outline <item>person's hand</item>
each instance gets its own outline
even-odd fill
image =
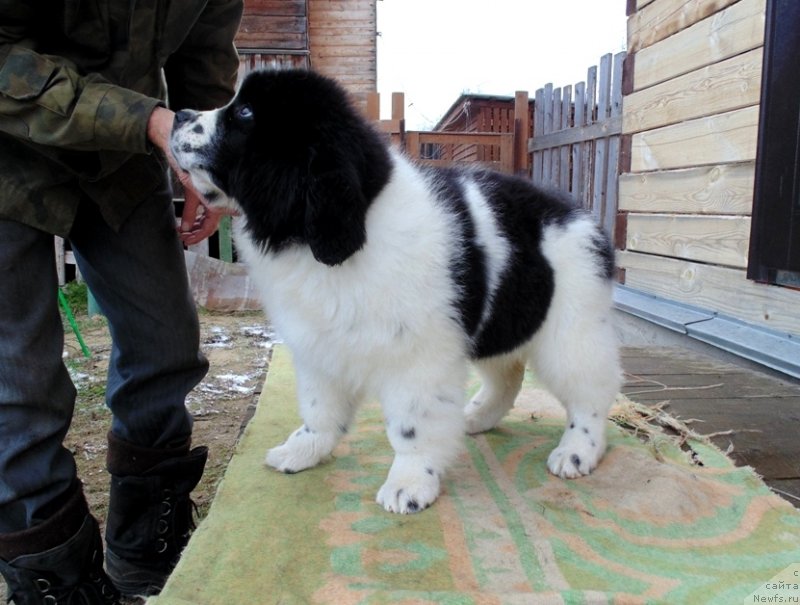
[[[147,127],[147,135],[149,140],[163,152],[183,188],[185,201],[183,213],[178,231],[184,245],[194,245],[213,234],[217,229],[223,213],[212,210],[192,184],[189,174],[180,168],[172,155],[169,145],[169,141],[175,116],[174,112],[163,107],[156,107],[150,117]]]
[[[184,188],[185,200],[184,206],[179,229],[179,235],[183,244],[188,246],[197,244],[213,234],[218,229],[219,223],[223,215],[212,210],[203,204],[199,195],[192,189]]]

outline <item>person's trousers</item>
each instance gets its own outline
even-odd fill
[[[113,345],[110,354],[106,400],[113,415],[111,430],[119,438],[141,447],[166,448],[187,442],[193,423],[184,403],[187,394],[204,377],[209,365],[199,349],[199,329],[196,309],[190,293],[169,192],[166,187],[137,208],[118,233],[106,225],[92,202],[83,201],[69,239],[79,268],[109,324]],[[0,534],[29,528],[48,518],[58,507],[76,475],[75,459],[62,443],[70,425],[77,393],[62,359],[64,332],[59,311],[53,236],[19,223],[0,220]]]

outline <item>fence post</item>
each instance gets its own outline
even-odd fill
[[[527,91],[516,91],[515,96],[514,119],[514,160],[513,173],[526,176],[530,173],[529,172],[528,138],[530,130],[529,96]]]
[[[608,140],[603,138],[596,141],[595,156],[593,202],[592,212],[602,226],[606,210],[607,192],[607,184]],[[611,85],[612,58],[611,54],[606,54],[601,58],[597,105],[597,122],[602,122],[609,117],[611,105],[610,99]]]
[[[533,122],[534,120],[533,138],[542,135],[544,131],[544,89],[538,89],[535,93]],[[539,184],[543,182],[543,151],[534,151],[532,159],[532,180]]]
[[[603,217],[603,227],[614,242],[615,233],[616,217],[618,209],[618,188],[620,145],[620,135],[609,137],[607,174],[606,181],[606,205]],[[621,52],[614,56],[611,83],[611,95],[609,113],[611,117],[618,117],[622,115],[622,90],[623,68],[625,53]]]
[[[515,146],[515,139],[513,133],[502,133],[500,136],[500,169],[503,173],[510,174],[514,174],[515,172],[514,156]]]
[[[569,192],[570,184],[570,153],[568,145],[564,145],[560,149],[556,151],[559,165],[559,178],[558,185],[561,191]],[[561,122],[559,126],[559,130],[566,130],[571,127],[572,109],[572,86],[568,85],[563,87],[562,92],[562,99]]]
[[[573,145],[572,150],[572,176],[571,191],[576,200],[583,206],[585,206],[584,199],[583,163],[583,156],[584,142],[578,142]],[[586,86],[585,82],[580,82],[575,85],[574,96],[574,127],[579,128],[585,126],[586,103],[585,94],[586,90]]]
[[[406,152],[411,159],[419,159],[420,155],[420,139],[418,131],[408,131],[406,134]]]
[[[404,93],[400,92],[393,92],[392,97],[391,118],[394,123],[395,120],[398,126],[398,131],[395,138],[394,132],[393,135],[393,142],[399,146],[402,150],[405,144],[405,117],[404,113],[405,107]]]
[[[380,120],[380,93],[374,91],[367,93],[366,102],[366,115],[369,120],[376,121]]]

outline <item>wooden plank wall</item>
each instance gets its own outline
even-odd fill
[[[620,231],[618,259],[625,284],[649,293],[699,306],[749,322],[800,335],[800,292],[751,282],[746,279],[756,153],[764,32],[765,0],[629,0],[628,57],[625,73],[622,131],[627,140],[626,165],[619,180]]]
[[[247,0],[240,27],[235,40],[238,49],[265,49],[287,51],[307,51],[309,47],[308,38],[308,18],[306,0]]]
[[[377,27],[376,0],[247,0],[241,26],[236,41],[242,59],[240,76],[254,69],[265,68],[310,67],[339,81],[352,94],[357,105],[366,111],[367,95],[377,89]]]
[[[309,13],[309,34],[311,54],[311,65],[316,71],[337,79],[352,93],[357,104],[366,111],[367,95],[377,89],[377,27],[376,0],[307,0]]]
[[[240,67],[238,75],[239,84],[244,76],[251,71],[261,69],[308,68],[310,64],[310,58],[308,28],[308,12],[306,0],[247,0],[241,24],[235,40],[240,57]]]
[[[614,236],[617,210],[617,179],[619,168],[622,103],[622,81],[625,52],[615,55],[607,54],[601,58],[600,65],[589,67],[586,81],[574,84],[574,94],[572,85],[555,88],[551,83],[536,91],[533,120],[533,135],[527,148],[532,154],[532,176],[534,181],[570,194],[585,208],[590,209],[609,235]]]

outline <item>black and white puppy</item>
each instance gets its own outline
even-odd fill
[[[303,426],[267,453],[266,464],[288,474],[312,467],[328,456],[350,427],[359,404],[370,396],[379,398],[395,459],[376,500],[389,512],[410,513],[425,509],[438,497],[442,475],[460,451],[464,434],[492,430],[514,404],[528,363],[568,411],[567,429],[546,463],[553,474],[569,479],[591,473],[605,452],[605,419],[621,383],[618,353],[610,317],[613,259],[610,243],[586,213],[528,181],[483,170],[423,168],[390,149],[349,102],[346,92],[333,81],[309,71],[252,72],[230,104],[213,112],[178,112],[170,144],[175,157],[211,206],[234,208],[244,216],[236,244],[263,296],[266,312],[293,354]],[[470,359],[483,382],[477,395],[465,406],[465,385]]]

